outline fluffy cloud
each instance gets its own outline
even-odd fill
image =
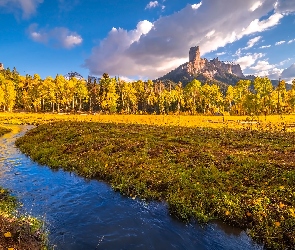
[[[266,45],[259,47],[262,49],[266,48],[270,48],[272,46],[270,45]]]
[[[82,43],[83,40],[82,37],[75,32],[72,32],[66,28],[62,27],[58,27],[48,30],[50,29],[39,29],[37,24],[32,24],[28,29],[28,33],[31,39],[37,42],[45,44],[56,47],[61,47],[69,49],[74,47]]]
[[[236,63],[240,64],[240,65],[242,69],[243,70],[255,64],[256,61],[260,58],[264,56],[264,54],[260,53],[255,53],[253,54],[249,54],[241,57],[236,60]]]
[[[219,52],[221,53],[216,53],[217,56],[225,55],[227,53],[225,52]]]
[[[92,54],[86,61],[86,65],[91,67],[91,73],[102,74],[108,72],[113,75],[122,75],[130,77],[145,71],[142,68],[140,71],[141,65],[135,65],[132,59],[124,55],[126,50],[130,47],[131,44],[139,41],[140,37],[145,35],[153,28],[153,24],[146,20],[138,23],[137,28],[133,30],[129,31],[120,28],[118,29],[114,28],[109,32],[108,37],[101,42],[99,46],[95,47],[92,52]]]
[[[256,2],[251,6],[250,11],[252,11],[252,12],[256,10],[257,9],[262,6],[262,2],[258,1],[259,2]]]
[[[262,60],[258,61],[256,65],[250,68],[257,71],[264,71],[269,70],[275,67],[273,66],[275,65],[268,64],[270,63],[266,60]]]
[[[289,44],[293,43],[294,41],[295,43],[295,39],[291,39],[293,40],[289,40],[288,43]]]
[[[191,7],[196,10],[197,9],[202,5],[202,2],[201,2],[197,4],[192,4]]]
[[[243,29],[242,35],[248,35],[257,32],[262,32],[270,28],[275,26],[275,25],[279,24],[279,22],[283,17],[283,15],[279,13],[274,13],[276,14],[271,15],[268,19],[260,21],[259,19],[256,19],[251,22],[247,28]]]
[[[243,48],[246,50],[251,48],[263,37],[259,36],[258,37],[254,37],[254,38],[249,40],[247,44],[247,47]]]
[[[284,44],[286,41],[280,41],[278,42],[275,43],[276,46]]]
[[[158,6],[159,6],[159,5],[158,1],[152,1],[148,3],[145,9],[149,9],[154,8]]]
[[[137,75],[152,78],[158,77],[166,73],[180,64],[188,61],[188,52],[190,47],[199,45],[201,50],[202,55],[208,52],[213,51],[237,40],[247,35],[253,34],[267,30],[277,25],[284,16],[279,10],[280,3],[275,6],[277,0],[258,1],[256,0],[229,0],[225,1],[215,0],[203,0],[200,4],[188,5],[181,10],[169,16],[165,16],[161,17],[152,24],[147,21],[140,22],[136,29],[128,31],[120,28],[111,30],[106,38],[99,44],[93,48],[91,55],[85,62],[85,66],[89,69],[91,74],[101,75],[102,73],[107,72],[112,75],[119,75],[132,76]],[[252,66],[259,57],[257,53],[253,55],[247,55],[238,59],[244,68]],[[138,27],[143,24],[148,26],[145,33]],[[271,15],[267,17],[268,13],[272,13]],[[249,62],[245,61],[250,58]],[[253,39],[252,43],[255,44]]]
[[[31,15],[35,13],[38,5],[44,1],[42,0],[0,0],[0,7],[6,8],[10,11],[22,10],[24,19],[25,18],[27,18]]]
[[[260,76],[267,76],[271,79],[279,79],[283,70],[278,68],[277,69],[277,65],[270,64],[266,58],[265,60],[261,60],[257,61],[256,65],[249,68],[252,70],[253,70],[255,75]]]

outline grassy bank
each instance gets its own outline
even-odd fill
[[[12,197],[6,189],[0,188],[0,249],[12,249],[33,250],[37,250],[46,249],[46,237],[42,229],[42,222],[33,217],[27,216],[15,216],[17,207],[17,203],[14,197]]]
[[[11,130],[6,128],[0,127],[0,137],[6,133],[10,132]]]
[[[16,216],[17,212],[18,203],[14,197],[10,195],[9,191],[0,187],[0,249],[11,249],[34,250],[47,249],[45,245],[46,237],[42,229],[42,223],[41,221],[29,216]],[[0,136],[11,131],[10,129],[0,127]]]
[[[34,160],[54,168],[63,168],[89,178],[98,178],[109,182],[113,188],[128,196],[149,199],[166,200],[169,205],[170,212],[182,219],[196,218],[202,222],[217,218],[233,225],[248,229],[249,234],[258,242],[263,242],[266,246],[277,249],[283,249],[290,248],[295,245],[295,165],[294,161],[295,143],[295,134],[261,131],[202,128],[159,126],[148,126],[129,124],[112,124],[72,122],[60,122],[42,125],[30,131],[16,142],[17,146]]]

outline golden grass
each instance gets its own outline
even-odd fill
[[[249,116],[204,116],[196,115],[198,116],[172,115],[121,115],[117,114],[113,115],[97,114],[62,114],[40,113],[0,113],[0,124],[42,124],[57,121],[82,121],[89,122],[112,123],[141,124],[163,126],[199,127],[220,128],[242,129],[265,130],[283,130],[286,124],[290,124],[295,123],[295,114],[282,116],[278,115],[260,116],[251,117]],[[286,130],[291,131],[295,131],[295,128],[287,126]]]

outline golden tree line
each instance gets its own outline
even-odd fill
[[[0,109],[4,111],[22,110],[32,112],[67,112],[82,111],[133,114],[141,113],[168,114],[212,114],[228,112],[237,115],[281,114],[295,112],[295,78],[290,90],[286,90],[286,82],[282,80],[275,89],[268,77],[258,77],[253,80],[241,80],[234,86],[229,86],[224,94],[217,84],[202,84],[197,80],[193,80],[183,87],[181,83],[176,84],[141,80],[130,82],[110,77],[106,74],[98,81],[79,79],[74,77],[68,78],[58,74],[55,78],[49,77],[42,79],[37,73],[33,76],[28,75],[24,76],[19,75],[16,69],[12,70],[7,69],[0,71]]]

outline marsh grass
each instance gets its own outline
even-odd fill
[[[232,225],[244,228],[255,241],[264,243],[266,247],[277,249],[291,249],[295,244],[295,165],[294,161],[295,143],[295,133],[250,130],[246,129],[242,130],[191,127],[169,126],[152,126],[133,124],[125,124],[86,122],[58,122],[41,125],[30,131],[23,137],[16,141],[16,145],[26,154],[36,161],[54,168],[62,168],[88,178],[96,178],[109,182],[113,188],[125,195],[143,199],[164,200],[168,202],[170,213],[185,221],[194,218],[201,222],[206,222],[212,219],[218,219]]]

